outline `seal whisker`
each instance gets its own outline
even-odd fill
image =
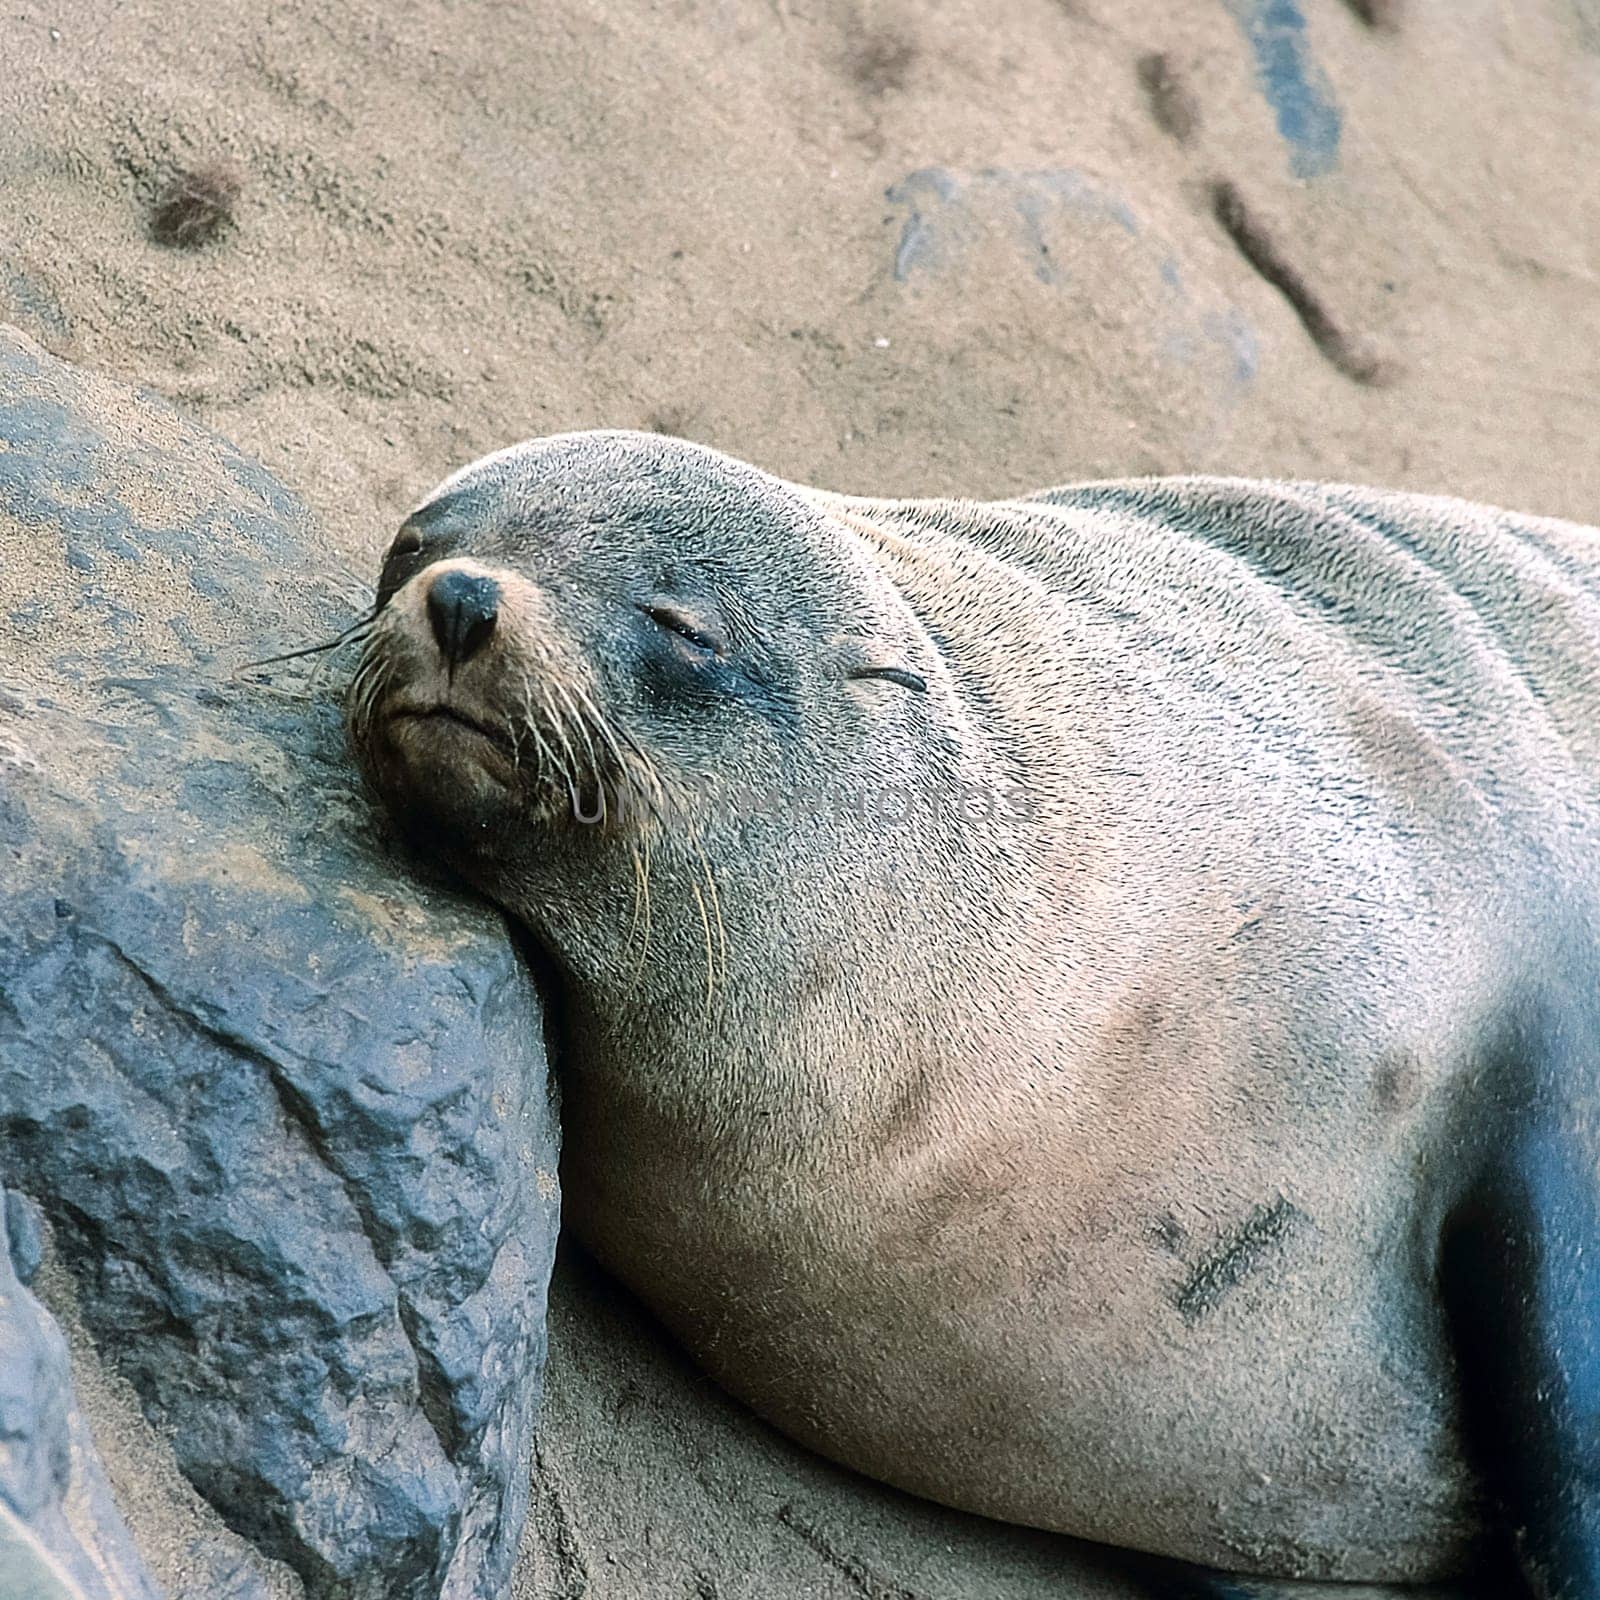
[[[389,681],[390,671],[383,657],[369,651],[363,657],[350,686],[348,698],[351,709],[349,718],[352,731],[358,742],[365,742],[369,734],[371,719],[377,698]]]
[[[573,753],[558,715],[552,709],[541,696],[540,705],[544,721],[560,742],[563,751],[559,754],[541,738],[541,747],[548,751],[555,775],[560,779],[566,791],[571,815],[576,818],[580,813],[580,803],[576,778],[573,768]]]
[[[582,740],[588,757],[588,776],[592,783],[596,794],[596,812],[593,817],[579,816],[580,821],[605,823],[608,813],[607,794],[602,769],[586,719],[564,684],[556,681],[551,685],[570,713],[576,731]]]
[[[336,658],[336,648],[330,645],[319,655],[312,668],[308,683],[308,690],[313,694],[321,689]],[[356,643],[364,646],[370,636],[374,619],[367,619],[364,625],[360,623],[354,624],[338,644]]]
[[[523,670],[522,675],[521,695],[523,716],[520,724],[507,712],[507,726],[511,733],[514,753],[514,770],[520,774],[522,750],[525,740],[532,739],[535,744],[535,753],[538,763],[534,775],[536,781],[542,778],[544,765],[542,751],[542,741],[535,724],[532,701],[527,672]]]
[[[347,702],[350,708],[349,717],[353,733],[358,737],[362,735],[365,720],[362,701],[366,685],[376,669],[375,658],[364,655],[351,679],[347,692]]]
[[[636,762],[630,762],[628,768],[631,779],[645,800],[652,817],[658,820],[667,800],[666,787],[654,762],[625,729],[619,729],[620,734],[636,757]]]
[[[393,675],[393,667],[388,661],[376,656],[373,660],[373,668],[364,687],[360,708],[363,724],[369,724],[381,696],[390,685]]]
[[[582,820],[583,814],[577,786],[577,756],[567,732],[565,717],[561,711],[550,699],[545,691],[545,684],[539,683],[540,705],[551,731],[560,743],[565,759],[560,765],[559,770],[567,788],[572,815],[575,820]]]
[[[330,652],[343,645],[364,642],[370,630],[353,631],[363,625],[357,624],[336,640],[279,655],[241,664],[229,670],[229,680],[288,699],[303,703],[316,699],[324,688],[332,659]],[[280,679],[265,675],[254,676],[259,669],[279,662],[296,660],[311,655],[321,656],[308,674]]]
[[[547,753],[554,775],[560,779],[567,793],[571,813],[576,817],[580,811],[574,767],[575,754],[566,733],[564,721],[558,708],[552,704],[540,685],[530,675],[524,674],[524,689],[529,705],[528,726],[538,739],[542,751]],[[561,747],[559,753],[538,731],[541,722]]]
[[[720,958],[720,984],[726,986],[728,974],[728,944],[725,921],[722,914],[719,895],[710,862],[700,841],[696,840],[694,846],[703,874],[717,932]]]
[[[709,1015],[714,993],[714,963],[711,927],[706,905],[697,881],[691,877],[689,885],[698,909],[704,935],[705,977],[705,994],[702,1016]]]
[[[619,811],[624,790],[635,795],[653,815],[656,811],[663,794],[661,782],[653,764],[626,730],[615,726],[599,709],[590,695],[579,685],[573,685],[571,691],[597,733],[608,747],[616,763],[618,806]],[[626,741],[636,755],[632,760],[619,741]]]
[[[625,726],[618,724],[615,728],[615,735],[627,746],[628,750],[648,773],[653,783],[660,787],[659,775],[653,761],[644,748]]]
[[[633,912],[625,949],[631,953],[636,932],[640,934],[639,950],[629,972],[627,992],[630,998],[636,989],[648,957],[651,932],[651,908],[649,883],[651,856],[649,840],[647,835],[642,840],[630,843],[630,852],[634,873],[634,895]]]
[[[505,717],[505,727],[511,750],[513,776],[520,778],[522,771],[522,758],[526,727],[508,712]]]
[[[561,763],[540,729],[540,722],[550,720],[541,700],[536,706],[533,678],[525,668],[522,672],[521,696],[524,710],[524,730],[534,741],[539,758],[537,777],[541,782],[549,774],[564,775]]]
[[[348,644],[364,642],[377,620],[376,614],[370,613],[358,618],[333,638],[317,643],[238,664],[230,670],[230,677],[237,679],[245,673],[269,666],[335,651]]]

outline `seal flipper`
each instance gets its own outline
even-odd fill
[[[1539,1600],[1593,1600],[1600,1595],[1600,1192],[1600,1167],[1579,1131],[1595,1121],[1593,1106],[1579,1110],[1580,1086],[1594,1084],[1592,1068],[1559,1049],[1551,1053],[1575,1073],[1560,1072],[1518,1109],[1524,1127],[1493,1152],[1446,1220],[1440,1240],[1439,1283],[1458,1366],[1467,1446],[1508,1530],[1528,1594]],[[1570,1046],[1573,1033],[1561,1028],[1556,1037]]]

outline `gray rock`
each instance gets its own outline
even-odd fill
[[[43,1246],[40,1209],[32,1199],[19,1191],[11,1190],[4,1194],[6,1238],[16,1276],[24,1286],[31,1285],[41,1265]]]
[[[44,1208],[97,1346],[131,1382],[186,1475],[238,1533],[295,1569],[315,1597],[486,1597],[502,1594],[523,1520],[545,1336],[545,1295],[557,1224],[556,1141],[537,998],[498,918],[404,863],[353,781],[334,695],[232,675],[243,660],[333,635],[353,614],[303,512],[265,472],[155,400],[64,367],[15,334],[0,334],[0,623],[12,643],[0,665],[0,1170]]]
[[[0,1236],[0,1600],[158,1600],[158,1594],[137,1555],[109,1497],[73,1397],[67,1345],[59,1328],[18,1277],[8,1239]]]

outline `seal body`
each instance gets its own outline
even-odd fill
[[[857,499],[792,485],[680,440],[606,432],[530,441],[450,478],[400,530],[351,700],[355,748],[398,816],[525,925],[548,964],[565,1095],[568,1220],[718,1380],[795,1438],[871,1475],[961,1508],[1238,1571],[1407,1583],[1449,1574],[1514,1523],[1534,1593],[1590,1593],[1597,1377],[1586,1249],[1596,1255],[1596,927],[1600,925],[1600,533],[1456,502],[1332,486],[1196,478],[1089,484],[999,503]]]

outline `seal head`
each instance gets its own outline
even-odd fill
[[[672,813],[678,838],[703,835],[712,806],[726,815],[791,812],[797,794],[830,806],[904,781],[924,700],[939,669],[914,618],[824,510],[781,481],[713,451],[658,435],[618,432],[553,436],[498,453],[449,479],[405,520],[382,565],[376,622],[350,693],[350,723],[359,760],[399,818],[498,899],[549,879],[554,857],[581,854],[593,873],[604,859],[629,891],[642,867],[638,852]],[[539,927],[545,896],[530,893],[529,919]]]

